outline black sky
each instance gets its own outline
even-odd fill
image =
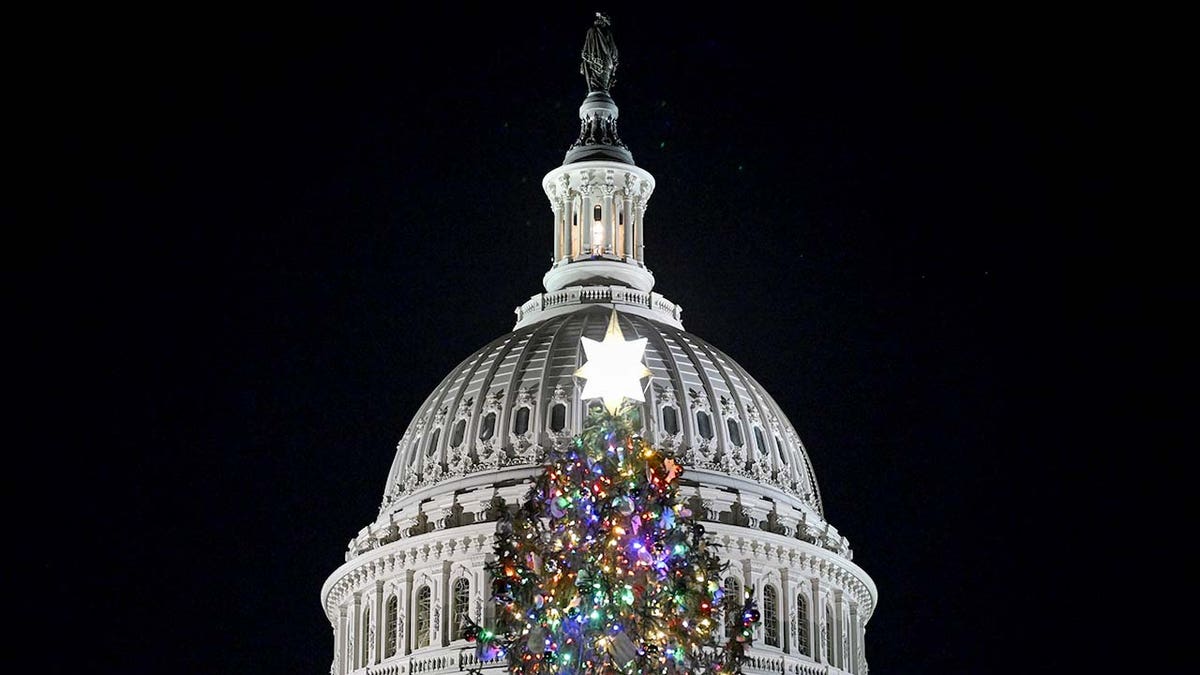
[[[44,203],[49,227],[9,273],[34,326],[33,357],[16,366],[39,376],[27,399],[71,414],[42,420],[33,461],[49,476],[65,474],[22,541],[40,543],[27,571],[39,587],[33,622],[75,632],[78,619],[57,609],[64,602],[83,610],[87,664],[102,672],[326,673],[333,649],[318,590],[353,534],[375,516],[396,442],[426,395],[463,357],[512,328],[512,309],[538,290],[551,253],[550,211],[539,184],[575,137],[583,85],[577,58],[592,7],[486,8],[300,3],[267,8],[218,5],[85,10],[44,47],[55,76],[38,81],[37,96],[48,104],[37,140],[58,190]],[[1071,558],[1077,485],[1091,479],[1073,460],[1084,441],[1065,421],[1080,411],[1077,391],[1101,384],[1083,325],[1116,299],[1096,275],[1115,250],[1094,232],[1112,183],[1103,169],[1105,79],[1113,73],[1096,14],[1010,5],[866,8],[841,3],[715,12],[609,3],[622,60],[615,89],[624,140],[658,183],[647,217],[647,260],[664,295],[682,305],[685,327],[736,358],[786,410],[812,455],[829,516],[879,586],[880,605],[868,628],[867,653],[875,673],[1000,673],[1013,643],[1054,629],[1054,612],[1025,613],[1038,587],[1070,585],[1068,567],[1044,561]],[[71,649],[41,647],[52,673],[79,661]]]

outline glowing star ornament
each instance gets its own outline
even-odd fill
[[[574,374],[586,380],[582,395],[583,399],[601,398],[610,414],[616,415],[624,397],[640,402],[645,401],[640,382],[641,378],[650,376],[651,372],[642,361],[647,342],[646,338],[625,341],[618,323],[616,310],[613,310],[604,340],[599,342],[586,337],[580,338],[588,361]]]

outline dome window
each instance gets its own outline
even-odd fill
[[[784,449],[781,439],[777,436],[774,438],[777,450],[781,462],[785,467],[788,463],[787,455]]]
[[[361,649],[361,658],[360,667],[367,667],[370,663],[370,607],[364,609],[362,616]]]
[[[489,412],[484,418],[479,435],[480,440],[486,441],[491,439],[495,433],[496,419],[496,412]]]
[[[832,664],[834,660],[834,634],[833,611],[831,606],[827,604],[825,607],[825,654],[826,662]]]
[[[565,418],[566,412],[566,406],[562,403],[557,403],[551,407],[550,422],[550,430],[557,433],[563,431],[566,426],[566,422]]]
[[[383,658],[388,658],[396,655],[397,643],[398,605],[397,597],[393,594],[387,600],[385,612],[385,626],[384,649]]]
[[[727,427],[730,439],[733,444],[739,447],[743,445],[743,440],[738,422],[734,419],[731,418],[727,420]]]
[[[768,452],[764,437],[762,431],[759,427],[754,427],[754,434],[756,447],[760,456],[766,456]]]
[[[436,452],[441,430],[440,428],[434,430],[431,436],[427,447],[426,454],[431,456]]]
[[[452,597],[453,604],[451,617],[452,623],[451,627],[453,639],[463,639],[462,632],[466,627],[470,601],[470,592],[469,581],[466,577],[455,580]]]
[[[726,596],[732,599],[734,606],[740,607],[744,600],[741,588],[741,581],[735,577],[732,576],[725,579],[724,586]],[[725,620],[725,633],[727,638],[731,638],[735,635],[737,620],[736,611],[728,611]]]
[[[705,411],[699,411],[696,413],[697,427],[698,433],[706,440],[711,440],[713,437],[713,432],[710,415]]]
[[[675,406],[664,406],[662,409],[662,421],[664,430],[671,435],[679,434],[679,425],[677,412]]]
[[[796,647],[800,654],[811,656],[810,645],[809,613],[807,599],[803,593],[797,595],[796,602],[797,614],[796,618],[797,624],[797,634]]]
[[[460,419],[455,423],[450,440],[450,446],[456,448],[460,446],[464,438],[466,421],[465,419]]]
[[[780,647],[779,632],[778,596],[774,585],[766,584],[763,589],[763,610],[762,614],[765,642],[767,646]]]
[[[430,647],[431,620],[430,616],[431,610],[431,591],[429,586],[423,586],[418,590],[416,603],[415,640],[415,649]]]
[[[526,434],[529,428],[530,411],[529,407],[523,406],[517,409],[514,420],[513,429],[513,433],[519,436]]]

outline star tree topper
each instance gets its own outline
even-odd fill
[[[640,402],[645,400],[639,380],[652,374],[642,361],[648,338],[626,341],[618,324],[615,308],[611,315],[604,341],[599,342],[586,337],[581,338],[587,360],[583,366],[576,371],[575,376],[587,379],[581,397],[585,399],[601,398],[607,410],[615,416],[624,397]]]

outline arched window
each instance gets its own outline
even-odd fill
[[[777,591],[774,586],[768,584],[763,587],[763,609],[762,616],[764,624],[764,641],[768,646],[780,647],[779,630],[779,607]]]
[[[461,445],[465,432],[466,419],[460,419],[454,424],[450,441],[450,446],[456,448]]]
[[[734,419],[731,418],[727,420],[727,427],[730,439],[733,444],[739,447],[743,445],[743,441],[738,422]]]
[[[514,420],[513,429],[513,433],[519,436],[527,433],[529,427],[530,411],[529,407],[523,406],[517,409]]]
[[[832,664],[833,662],[835,633],[834,633],[833,612],[831,606],[827,604],[825,607],[825,650],[825,659],[827,663]]]
[[[744,602],[741,583],[739,579],[731,576],[726,578],[724,584],[729,609],[726,613],[725,620],[726,625],[725,630],[726,637],[732,639],[740,628],[741,618],[739,611]]]
[[[762,430],[758,427],[754,427],[754,434],[756,447],[760,456],[766,456],[768,452]]]
[[[710,415],[704,410],[696,412],[697,428],[698,433],[706,440],[711,440],[713,437],[713,432]]]
[[[778,454],[779,454],[780,460],[785,467],[788,463],[787,455],[780,438],[777,435],[775,438],[775,442]]]
[[[487,441],[494,435],[496,422],[496,412],[489,412],[484,418],[480,429],[479,436],[480,440]]]
[[[591,241],[593,253],[597,254],[603,251],[605,244],[605,231],[602,219],[602,210],[600,205],[595,205],[593,211],[593,223],[591,227]]]
[[[418,649],[430,646],[431,620],[431,589],[427,586],[422,586],[417,593],[414,628],[415,632],[414,648]]]
[[[385,611],[386,620],[385,625],[385,647],[383,656],[385,659],[395,655],[397,646],[398,603],[396,595],[391,595],[387,601]]]
[[[565,414],[566,416],[566,406],[562,403],[557,403],[551,407],[550,422],[550,429],[554,432],[560,432],[564,430],[566,425]]]
[[[360,666],[364,667],[370,664],[370,607],[363,609],[362,619],[361,642],[360,646],[361,658]]]
[[[678,415],[675,407],[671,406],[664,406],[662,409],[662,421],[664,430],[671,435],[679,433]]]
[[[466,626],[466,621],[469,615],[470,601],[470,587],[468,578],[460,578],[454,582],[452,598],[453,604],[451,611],[452,624],[450,628],[452,632],[453,639],[461,639],[463,630]]]
[[[796,646],[799,653],[810,656],[812,655],[810,649],[810,633],[808,603],[806,596],[801,592],[796,599],[797,642]]]
[[[439,428],[434,430],[430,437],[426,452],[427,455],[432,456],[436,451],[441,429]]]

